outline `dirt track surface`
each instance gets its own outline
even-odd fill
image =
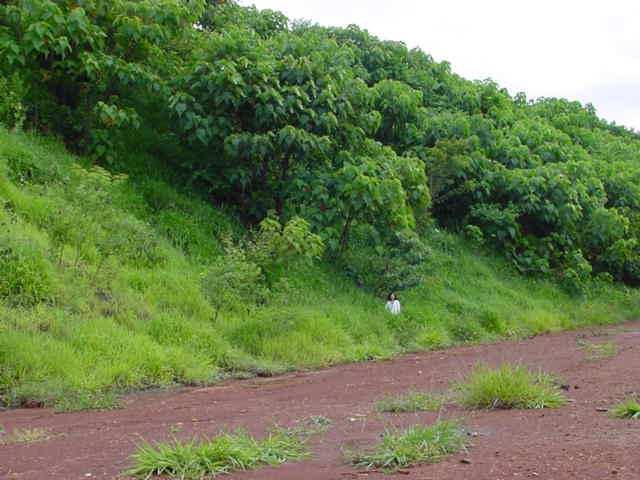
[[[49,410],[19,410],[0,412],[0,423],[8,433],[17,428],[45,428],[53,438],[33,444],[0,445],[0,479],[41,480],[107,479],[124,478],[120,473],[130,465],[129,456],[141,440],[165,440],[173,436],[184,439],[199,435],[213,435],[224,429],[243,427],[258,436],[275,423],[287,427],[313,415],[323,415],[333,420],[332,428],[312,440],[313,457],[303,462],[226,476],[230,479],[311,480],[378,479],[390,478],[436,480],[463,479],[478,480],[527,479],[640,479],[640,421],[613,420],[599,410],[635,393],[640,394],[640,322],[604,329],[593,329],[542,336],[519,342],[465,347],[408,356],[389,361],[339,366],[316,372],[298,373],[276,378],[235,381],[213,387],[126,397],[124,410],[57,414]],[[441,413],[375,414],[372,404],[383,395],[417,389],[442,392],[479,362],[497,365],[505,361],[516,362],[557,374],[569,385],[570,404],[557,410],[468,412],[449,405]],[[430,423],[438,417],[460,418],[471,432],[471,449],[437,464],[420,466],[394,474],[358,470],[344,463],[341,448],[367,446],[377,441],[386,427]],[[594,343],[615,342],[619,351],[614,358],[588,360],[578,344],[579,338]]]

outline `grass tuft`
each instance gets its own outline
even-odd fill
[[[39,428],[35,428],[31,429],[15,429],[11,434],[0,436],[0,445],[19,444],[27,444],[45,441],[51,438],[51,434],[48,430]],[[4,429],[0,429],[0,433],[4,433]]]
[[[616,418],[625,419],[640,419],[640,404],[637,400],[633,399],[628,399],[612,408],[610,413],[612,417]]]
[[[377,468],[388,470],[394,470],[411,466],[422,463],[435,463],[447,455],[456,453],[466,448],[466,437],[459,423],[452,421],[440,421],[430,426],[414,426],[402,431],[389,431],[385,433],[381,442],[369,451],[348,455],[350,462],[357,466],[370,469]]]
[[[284,430],[275,430],[262,440],[257,440],[244,431],[239,430],[234,433],[222,434],[210,440],[181,442],[177,440],[168,443],[142,444],[132,458],[135,466],[126,473],[137,478],[148,478],[154,475],[166,475],[186,480],[217,476],[235,471],[251,470],[264,466],[272,466],[279,465],[291,460],[299,460],[309,455],[303,439],[299,436]]]
[[[376,402],[375,407],[376,411],[385,413],[403,413],[425,411],[437,411],[442,407],[446,399],[444,395],[413,391],[404,394],[387,396]]]
[[[595,343],[584,341],[579,341],[578,344],[585,354],[586,358],[589,360],[599,360],[614,357],[618,352],[616,344],[612,342],[600,343]]]
[[[551,375],[543,373],[533,373],[524,366],[505,364],[495,370],[485,366],[477,366],[470,375],[466,381],[458,386],[460,394],[460,402],[465,408],[480,409],[530,409],[555,408],[566,404],[566,399],[555,385],[554,379]]]

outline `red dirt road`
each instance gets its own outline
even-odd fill
[[[126,397],[124,410],[57,414],[49,410],[14,410],[0,413],[0,423],[7,433],[19,428],[44,428],[49,432],[50,440],[29,444],[0,445],[0,479],[40,480],[115,479],[130,465],[129,456],[141,440],[166,440],[172,435],[186,439],[198,435],[213,435],[223,429],[243,427],[260,436],[274,423],[288,427],[315,414],[333,419],[332,428],[312,440],[313,457],[307,461],[223,477],[232,479],[309,480],[380,479],[390,478],[434,480],[573,479],[605,479],[640,480],[640,421],[613,420],[600,410],[640,391],[640,322],[609,328],[547,335],[520,342],[465,347],[406,356],[390,361],[339,366],[316,372],[298,373],[276,378],[235,381],[207,388]],[[419,466],[394,475],[356,470],[342,460],[341,448],[371,445],[387,426],[434,422],[438,413],[379,415],[373,411],[374,401],[384,395],[413,389],[443,391],[480,361],[495,365],[505,361],[518,362],[559,375],[571,387],[566,394],[572,401],[558,410],[468,412],[449,405],[440,415],[447,418],[460,418],[473,434],[468,452],[450,457],[438,464]],[[576,341],[581,338],[594,343],[615,342],[619,350],[615,357],[589,361]]]

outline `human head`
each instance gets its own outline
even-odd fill
[[[396,298],[395,293],[391,292],[390,294],[389,292],[388,299],[390,301],[394,301]]]

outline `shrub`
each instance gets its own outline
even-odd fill
[[[252,240],[245,245],[248,258],[261,268],[269,285],[273,285],[283,274],[297,264],[304,263],[310,263],[321,258],[324,251],[324,245],[321,238],[311,232],[309,223],[300,217],[295,217],[283,225],[272,217],[267,217],[260,223],[258,231]]]
[[[23,83],[17,73],[8,77],[0,76],[0,123],[10,129],[20,130],[26,119],[26,111],[24,103],[25,92],[25,88]]]
[[[148,266],[160,263],[163,259],[158,240],[149,226],[143,222],[131,216],[120,213],[115,215],[103,224],[102,230],[95,242],[96,246],[104,261],[110,257],[117,257],[121,260],[128,261],[139,266]]]
[[[248,259],[245,250],[227,242],[226,247],[226,254],[218,259],[202,276],[202,288],[204,295],[213,307],[215,312],[214,320],[217,320],[220,310],[224,308],[232,310],[252,309],[266,301],[269,295],[269,290],[266,285],[262,269],[256,264]]]
[[[351,247],[340,256],[339,262],[349,277],[353,278],[358,285],[367,287],[378,295],[382,295],[389,292],[405,290],[420,283],[423,278],[424,265],[431,253],[429,247],[422,241],[418,235],[410,230],[405,230],[393,234],[390,239],[385,242],[376,240],[374,232],[366,228],[362,228],[355,231],[351,243]]]
[[[505,364],[495,370],[485,366],[477,366],[470,375],[466,381],[458,386],[461,404],[467,408],[494,409],[504,409],[519,408],[530,409],[553,408],[561,406],[567,401],[555,386],[553,377],[543,373],[532,373],[524,367]]]

